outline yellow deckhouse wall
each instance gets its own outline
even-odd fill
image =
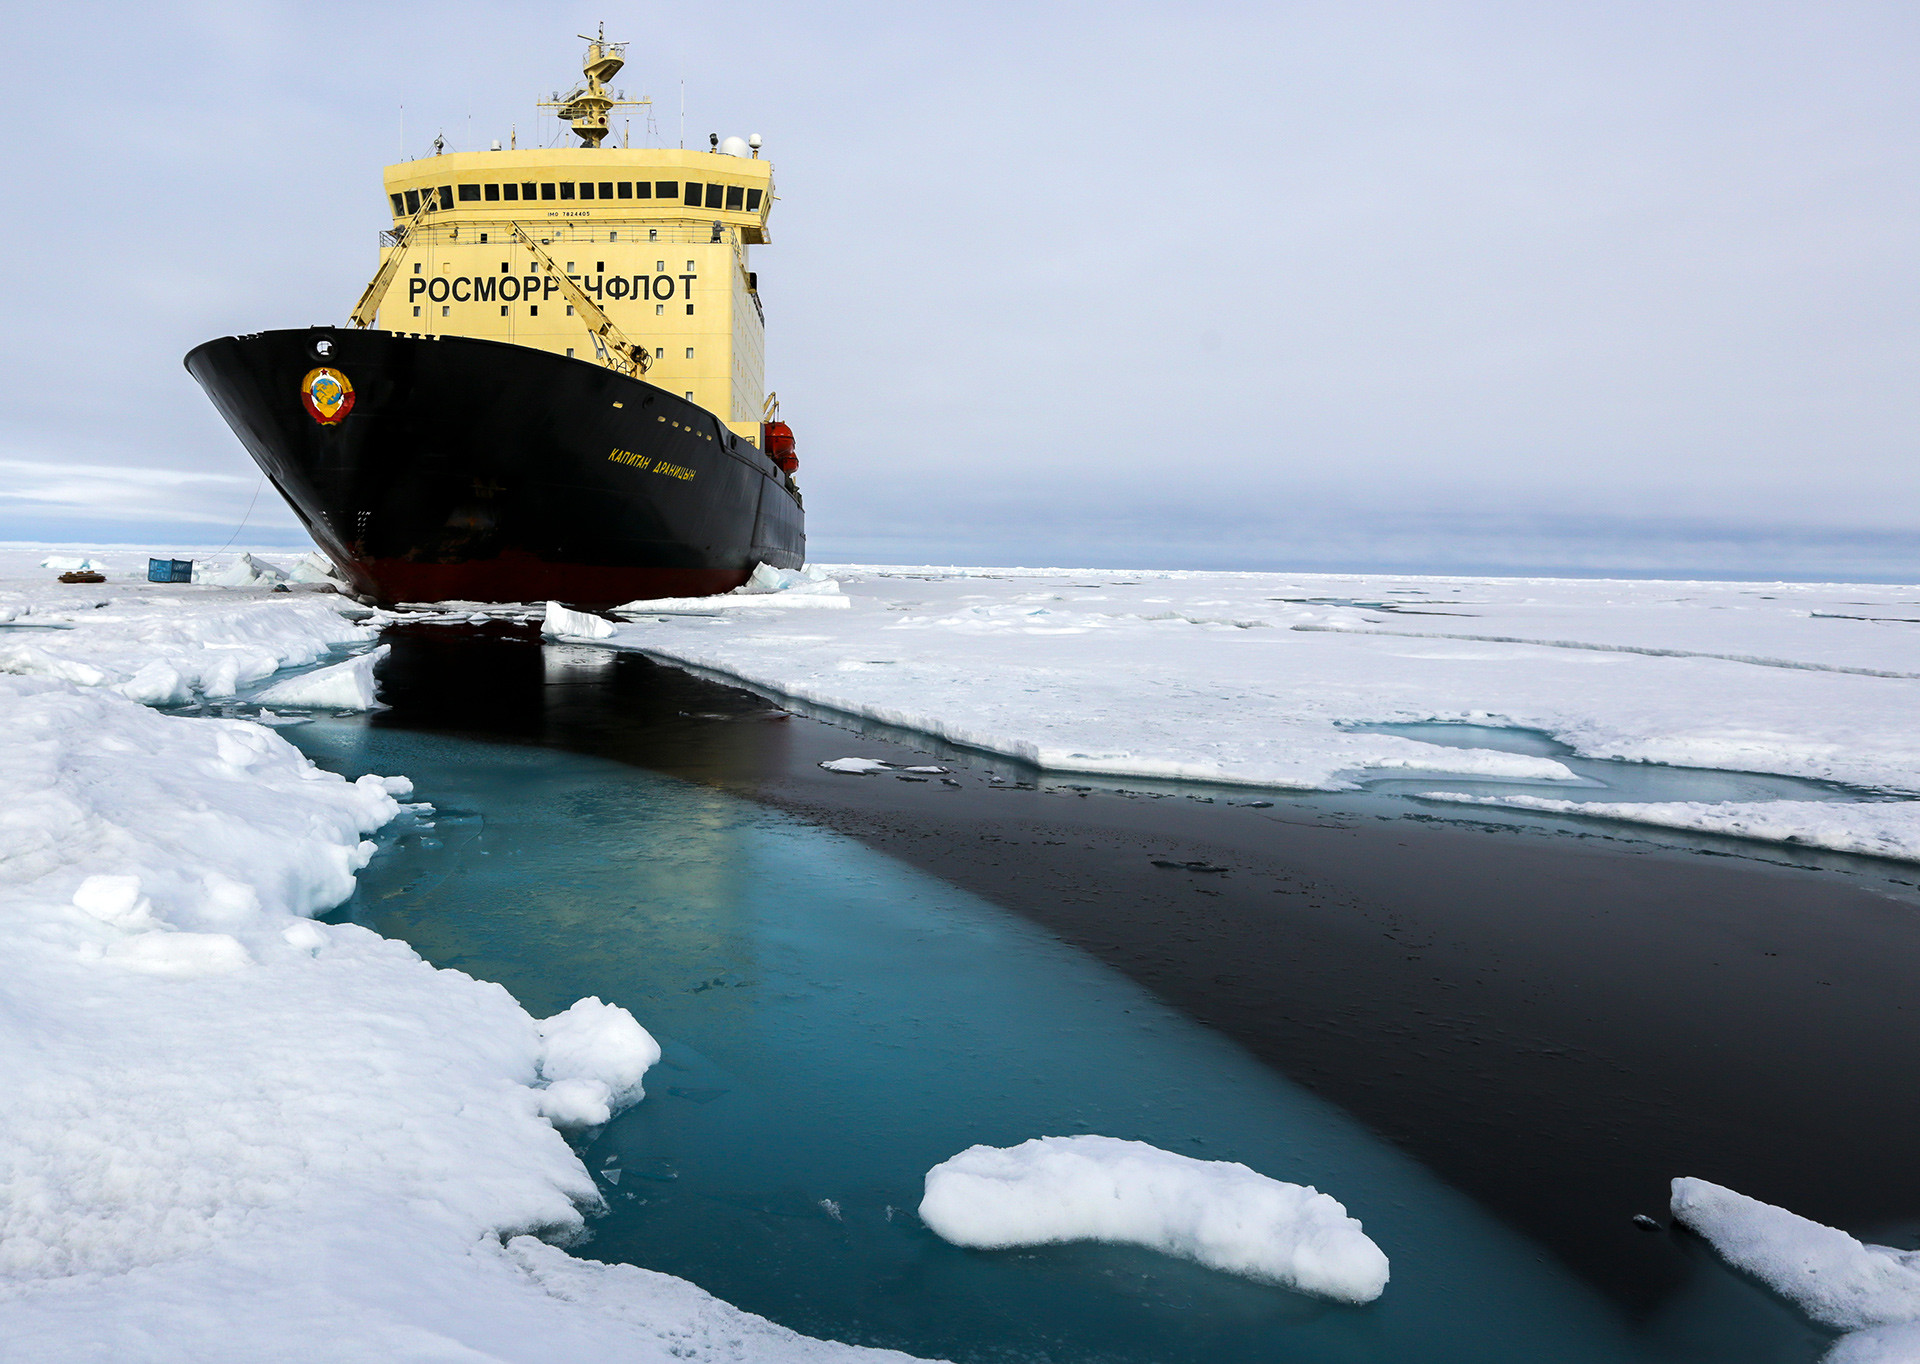
[[[592,360],[594,342],[558,287],[512,232],[517,222],[629,337],[655,355],[647,380],[711,410],[740,435],[758,443],[764,398],[763,321],[747,251],[769,240],[766,224],[772,201],[772,167],[767,161],[707,152],[656,149],[570,148],[450,154],[386,167],[385,188],[397,228],[425,201],[430,205],[409,243],[396,243],[392,232],[382,234],[381,261],[404,249],[400,270],[381,303],[375,326],[394,332],[482,337]]]

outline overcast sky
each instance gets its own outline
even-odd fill
[[[772,245],[755,251],[769,327],[768,375],[798,436],[816,558],[1239,567],[1680,571],[1920,579],[1920,288],[1920,19],[1911,3],[1416,3],[541,6],[461,4],[43,6],[11,12],[5,49],[7,325],[0,333],[0,538],[225,541],[259,486],[258,473],[179,364],[186,349],[219,334],[342,320],[375,267],[383,164],[407,156],[553,134],[534,101],[577,78],[582,31],[631,41],[621,87],[652,94],[666,145],[677,143],[683,78],[688,141],[759,131],[777,175]],[[268,488],[242,539],[298,536]]]

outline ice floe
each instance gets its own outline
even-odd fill
[[[374,670],[390,651],[383,645],[341,662],[284,680],[254,694],[251,700],[264,705],[279,705],[300,708],[323,708],[338,711],[362,711],[379,707]]]
[[[817,765],[828,771],[842,774],[857,775],[864,775],[891,770],[893,765],[881,760],[857,757],[849,757],[823,761]],[[927,770],[925,769],[905,769],[909,770]]]
[[[631,605],[606,644],[683,662],[806,707],[888,724],[1055,772],[1335,791],[1385,778],[1434,777],[1540,786],[1576,777],[1557,758],[1427,741],[1366,727],[1436,721],[1540,731],[1585,759],[1759,773],[1902,793],[1920,792],[1920,588],[1810,584],[1593,581],[1057,569],[966,569],[859,565],[829,568],[847,609],[805,619],[718,608],[713,601],[781,600],[787,593]],[[1746,835],[1907,857],[1920,850],[1920,801],[1876,802],[1870,810],[1842,800],[1687,813],[1581,805],[1587,815],[1744,824]]]
[[[1759,1280],[1818,1324],[1848,1333],[1825,1357],[1828,1364],[1911,1364],[1920,1358],[1920,1253],[1863,1243],[1844,1232],[1698,1178],[1679,1178],[1672,1181],[1671,1210],[1680,1222],[1705,1238],[1728,1263]]]
[[[1424,800],[1624,821],[1659,827],[1910,861],[1920,861],[1920,801],[1894,800],[1857,801],[1649,802],[1576,801],[1520,795],[1487,796],[1436,791],[1419,793]]]
[[[352,1363],[402,1359],[897,1360],[905,1356],[809,1339],[738,1310],[670,1276],[572,1258],[554,1244],[579,1238],[603,1196],[559,1128],[596,1124],[641,1096],[659,1047],[624,1007],[594,998],[538,1021],[499,986],[426,964],[408,947],[356,926],[311,919],[349,896],[383,825],[422,814],[404,777],[341,778],[319,770],[268,726],[238,719],[163,714],[137,702],[220,683],[236,687],[367,637],[312,598],[251,588],[110,586],[106,599],[45,588],[16,571],[0,583],[24,616],[69,622],[0,675],[0,1008],[0,1341],[0,1355],[81,1361],[321,1358]]]
[[[566,639],[589,640],[605,639],[613,635],[615,628],[613,623],[598,615],[570,609],[557,602],[549,601],[546,606],[542,632],[545,637]]]
[[[1238,1163],[1199,1160],[1136,1141],[1087,1135],[1036,1138],[1010,1148],[974,1146],[928,1171],[919,1216],[936,1234],[955,1244],[986,1249],[1086,1240],[1142,1245],[1222,1270],[1338,1301],[1363,1304],[1378,1298],[1389,1280],[1389,1260],[1337,1200],[1312,1188],[1272,1179]]]

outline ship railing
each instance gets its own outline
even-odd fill
[[[737,229],[723,225],[717,238],[710,223],[625,224],[554,222],[521,223],[543,246],[556,243],[675,244],[699,244],[730,243],[738,253],[741,245]],[[457,244],[477,242],[485,235],[490,241],[503,244],[512,238],[512,219],[493,222],[469,221],[458,224],[423,223],[416,232],[416,240]],[[404,226],[378,233],[380,247],[392,247],[404,244],[407,238]]]

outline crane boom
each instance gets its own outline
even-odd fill
[[[437,205],[435,193],[428,191],[420,195],[420,203],[406,224],[395,233],[397,240],[395,248],[383,262],[350,314],[350,325],[362,329],[371,327],[386,293],[398,272],[403,258],[416,236],[416,230],[422,218]]]
[[[651,364],[651,356],[646,347],[634,344],[572,279],[555,265],[552,259],[519,223],[514,223],[514,231],[516,236],[550,273],[556,275],[562,292],[578,313],[593,339],[599,358],[611,368],[631,376],[643,375]]]

